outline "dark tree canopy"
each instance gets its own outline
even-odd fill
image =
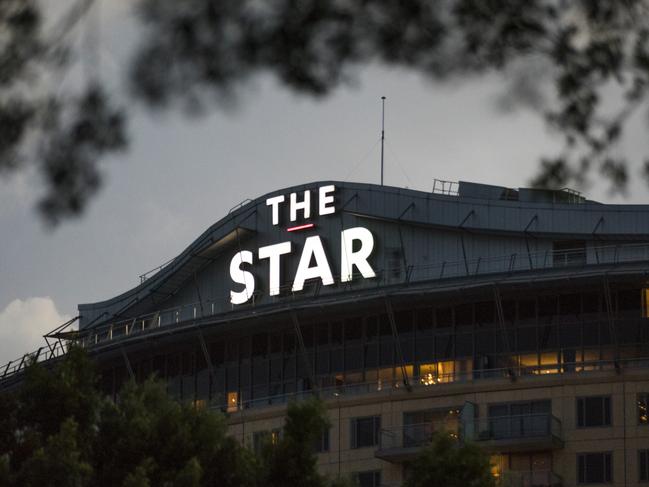
[[[328,424],[325,405],[317,399],[288,405],[282,438],[275,444],[269,444],[259,457],[227,433],[227,418],[219,411],[197,407],[190,403],[179,403],[166,393],[165,384],[152,378],[138,384],[131,381],[121,390],[116,401],[106,398],[99,389],[94,365],[82,349],[72,347],[59,364],[48,369],[41,364],[30,364],[21,387],[15,392],[0,391],[0,485],[11,487],[83,487],[87,486],[162,487],[267,487],[292,485],[296,487],[343,487],[349,484],[343,479],[330,480],[318,473],[314,442]]]
[[[403,487],[496,487],[497,483],[491,472],[490,460],[488,454],[475,444],[460,444],[456,438],[444,432],[439,432],[433,436],[431,443],[420,452],[410,466],[409,473]]]
[[[535,185],[551,187],[582,183],[595,174],[609,180],[614,189],[624,189],[631,164],[649,174],[649,164],[626,160],[619,146],[625,123],[635,111],[646,108],[649,73],[649,0],[410,0],[219,0],[139,0],[135,5],[143,32],[127,74],[132,88],[128,96],[154,109],[181,107],[191,112],[204,112],[234,101],[242,83],[262,72],[274,74],[289,90],[322,98],[353,77],[355,68],[376,61],[425,74],[430,79],[442,81],[481,76],[493,72],[503,73],[510,82],[505,89],[510,100],[535,109],[566,142],[561,154],[541,154],[540,170],[534,180]],[[0,6],[0,19],[9,35],[0,47],[0,61],[4,66],[0,83],[0,168],[13,171],[30,161],[41,169],[48,190],[39,207],[50,221],[78,214],[100,185],[98,162],[106,153],[124,148],[126,142],[124,122],[127,113],[111,108],[106,90],[92,82],[81,94],[60,97],[51,90],[36,90],[51,73],[67,69],[65,35],[49,38],[42,31],[37,0],[5,0]],[[95,0],[81,0],[67,17],[69,23],[82,18]]]

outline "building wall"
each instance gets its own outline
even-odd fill
[[[334,476],[381,469],[383,485],[399,485],[403,480],[403,464],[390,462],[374,457],[379,446],[355,449],[350,448],[350,422],[352,418],[376,415],[381,415],[382,429],[403,426],[403,413],[420,410],[454,407],[467,401],[477,404],[480,418],[487,418],[487,405],[496,403],[546,399],[552,400],[552,414],[561,421],[564,446],[551,451],[553,471],[562,478],[564,486],[577,485],[577,453],[609,451],[613,452],[613,481],[611,485],[623,487],[641,485],[638,480],[638,449],[649,448],[649,425],[638,425],[636,394],[649,392],[649,373],[636,371],[621,375],[613,371],[577,373],[558,377],[531,377],[519,379],[515,382],[500,379],[478,387],[460,384],[445,384],[432,386],[428,389],[409,392],[404,389],[387,393],[327,402],[329,417],[332,424],[330,435],[330,452],[319,454],[319,464],[322,472]],[[281,427],[284,417],[285,407],[257,411],[251,410],[231,415],[230,432],[242,442],[251,445],[254,433]],[[612,398],[612,425],[604,427],[576,428],[576,397],[606,395]]]

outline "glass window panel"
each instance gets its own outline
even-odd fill
[[[638,311],[637,316],[640,316],[641,304],[641,294],[638,289],[628,289],[624,290],[618,290],[616,294],[617,294],[617,306],[618,312]]]
[[[412,311],[399,311],[395,313],[395,319],[398,335],[403,335],[412,333],[413,329],[413,315]]]
[[[423,335],[432,333],[433,327],[433,311],[429,308],[424,308],[426,309],[417,310],[415,318],[416,324],[417,333]]]
[[[557,297],[552,295],[548,295],[544,296],[538,296],[538,313],[539,319],[548,322],[557,314],[557,310],[558,302]]]
[[[267,343],[268,341],[267,334],[263,333],[264,334],[257,334],[253,335],[252,340],[252,353],[253,357],[264,357],[267,353]]]
[[[605,453],[588,453],[578,454],[578,484],[599,483],[606,483],[612,481],[612,455],[609,451]]]
[[[559,296],[559,314],[564,315],[575,317],[581,313],[581,296],[578,294],[567,294]]]
[[[476,354],[489,354],[495,352],[496,349],[495,342],[496,333],[492,330],[486,331],[477,331],[476,334],[475,345],[476,351],[475,349]]]
[[[455,326],[471,326],[473,323],[473,305],[474,304],[470,303],[455,306]]]
[[[416,350],[416,356],[418,361],[422,361],[431,360],[434,358],[434,338],[430,337],[418,337],[418,338],[415,344]]]
[[[323,323],[315,325],[316,344],[320,347],[324,347],[328,346],[329,342],[329,328],[328,323]]]
[[[639,481],[644,482],[649,481],[649,449],[642,449],[638,451],[639,476]]]
[[[537,349],[537,331],[536,326],[527,326],[525,327],[521,327],[517,329],[517,349],[520,351],[529,351]]]
[[[598,313],[600,310],[600,295],[597,293],[586,293],[582,295],[582,309],[583,313],[587,314],[594,313]]]
[[[379,357],[380,365],[390,365],[394,364],[394,345],[392,340],[387,341],[383,340],[380,344],[380,353]]]
[[[302,338],[305,348],[312,348],[314,345],[314,329],[312,325],[300,325],[300,329],[302,336]]]
[[[447,328],[453,326],[453,315],[452,308],[448,307],[444,307],[442,308],[436,308],[435,312],[436,320],[435,318],[437,328]]]
[[[252,379],[253,381],[253,385],[260,385],[264,384],[268,382],[269,364],[268,360],[258,360],[253,360],[253,375]]]
[[[536,299],[521,299],[518,304],[518,313],[519,321],[536,321]]]
[[[581,327],[579,323],[567,323],[560,327],[560,331],[561,335],[560,342],[562,348],[577,347],[581,345]]]
[[[219,341],[210,344],[209,348],[210,358],[212,361],[213,365],[217,366],[223,364],[225,359],[225,344],[223,341]]]
[[[583,336],[583,346],[595,346],[599,345],[599,322],[585,322],[582,324]]]
[[[436,358],[451,358],[453,355],[453,339],[452,335],[437,335],[435,341],[435,348]]]
[[[282,335],[278,333],[272,333],[269,338],[270,352],[272,354],[277,354],[281,353],[282,349]]]
[[[455,338],[455,353],[457,357],[473,356],[473,333],[458,333]]]
[[[351,421],[351,431],[352,435],[351,440],[351,449],[375,446],[378,442],[381,420],[380,416],[368,416],[370,417],[353,418]]]
[[[342,372],[344,369],[344,355],[342,349],[334,349],[330,351],[330,362],[331,372]]]
[[[329,372],[329,351],[319,351],[316,356],[316,374],[325,374]]]
[[[594,397],[587,397],[577,398],[577,427],[582,428],[586,427],[611,426],[611,402],[610,397],[604,396],[596,396]]]
[[[369,342],[377,341],[379,336],[378,327],[378,320],[376,316],[372,316],[365,319],[365,340]]]
[[[489,325],[495,323],[495,307],[493,302],[480,302],[475,304],[475,319],[476,323],[484,325]]]
[[[363,331],[363,324],[361,318],[353,318],[345,320],[345,329],[344,327],[345,340],[346,342],[355,341],[360,341],[362,337]]]
[[[345,350],[345,369],[350,370],[363,369],[363,347],[359,345],[360,346],[347,346]]]
[[[336,344],[343,345],[343,323],[339,321],[331,323],[331,345]]]
[[[365,364],[363,365],[367,368],[376,367],[378,366],[378,345],[375,343],[372,343],[364,345],[364,360]]]

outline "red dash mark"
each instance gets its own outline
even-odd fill
[[[290,232],[302,230],[315,227],[314,226],[314,223],[307,223],[309,224],[305,224],[288,228],[287,229],[288,232]]]

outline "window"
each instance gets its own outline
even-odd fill
[[[314,451],[317,453],[321,453],[328,452],[330,448],[330,429],[326,428],[322,433],[316,440],[314,443]]]
[[[644,425],[649,424],[649,393],[638,394],[637,399],[638,424]]]
[[[577,399],[577,428],[604,426],[611,426],[611,402],[610,397],[594,396],[596,397],[583,397]]]
[[[601,453],[583,453],[577,455],[578,484],[601,483],[608,483],[612,482],[612,454],[609,452],[603,452]]]
[[[277,428],[272,430],[268,431],[267,430],[259,431],[253,433],[253,449],[256,455],[260,454],[265,445],[276,445],[279,441],[282,435],[281,429]]]
[[[381,416],[368,416],[370,417],[353,418],[351,421],[351,448],[353,449],[378,445],[381,425]]]
[[[639,481],[649,481],[649,449],[638,450],[638,455],[639,461],[638,459],[639,469]]]
[[[353,475],[356,484],[360,487],[380,487],[381,483],[381,470],[375,471],[358,472]]]

